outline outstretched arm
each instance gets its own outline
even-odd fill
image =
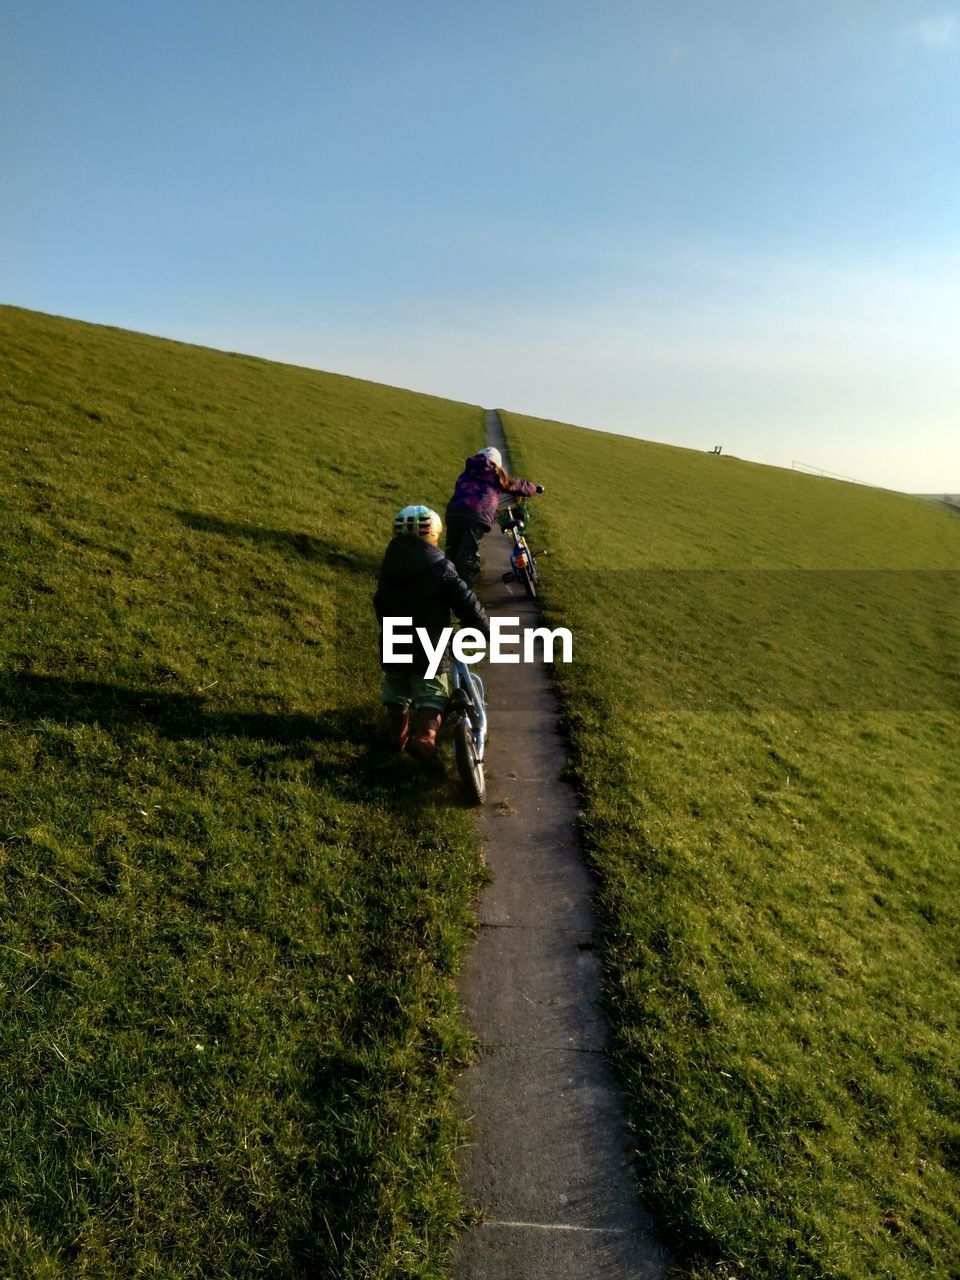
[[[532,482],[516,478],[512,478],[508,483],[505,491],[507,492],[520,494],[524,496],[532,496],[538,492],[542,492],[542,487]]]

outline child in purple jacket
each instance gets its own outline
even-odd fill
[[[470,587],[480,567],[479,545],[482,538],[492,527],[502,493],[513,493],[528,496],[543,492],[543,487],[525,480],[512,478],[503,470],[501,453],[495,448],[487,447],[467,459],[464,471],[457,480],[453,495],[446,508],[446,554],[453,562],[462,580]]]

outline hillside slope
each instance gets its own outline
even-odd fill
[[[554,620],[573,630],[575,663],[556,671],[581,792],[583,834],[599,878],[607,988],[619,1067],[631,1101],[645,1192],[695,1275],[852,1280],[960,1275],[960,1094],[955,1066],[960,1052],[960,857],[955,808],[960,779],[960,523],[946,511],[889,493],[507,414],[504,424],[517,470],[547,486],[530,537],[547,548],[541,593]]]
[[[4,1135],[0,1229],[0,1273],[41,1276],[390,1276],[434,1274],[460,1212],[452,1169],[451,1071],[465,1052],[453,982],[481,869],[469,818],[407,760],[391,761],[379,747],[377,634],[369,597],[394,510],[412,500],[442,505],[463,457],[482,441],[482,415],[474,408],[338,377],[0,307],[0,608],[0,844],[4,902],[0,932],[0,1122]]]
[[[462,1212],[453,1177],[452,1071],[467,1050],[453,987],[481,871],[468,815],[379,745],[371,585],[394,509],[410,500],[442,507],[461,460],[482,438],[479,409],[343,378],[0,307],[0,548],[0,835],[2,842],[0,1104],[7,1156],[0,1179],[0,1271],[33,1275],[434,1277]],[[618,1062],[632,1102],[645,1190],[697,1276],[909,1278],[960,1271],[956,1057],[960,1046],[960,849],[957,842],[960,523],[943,509],[831,481],[503,414],[517,468],[547,485],[532,536],[551,547],[544,571],[547,610],[574,629],[576,663],[556,670],[581,791],[583,833],[600,878],[604,957]]]

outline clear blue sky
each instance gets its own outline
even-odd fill
[[[155,0],[7,0],[0,12],[0,301],[307,365],[561,420],[788,466],[795,460],[907,491],[960,491],[960,8],[894,0],[470,0]]]

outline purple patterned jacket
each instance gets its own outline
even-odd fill
[[[484,525],[489,529],[494,521],[501,494],[507,492],[530,496],[536,493],[536,485],[529,481],[513,478],[506,487],[502,487],[496,469],[486,456],[478,453],[466,460],[465,469],[456,482],[455,490],[446,510],[446,524],[453,518],[466,518]]]

